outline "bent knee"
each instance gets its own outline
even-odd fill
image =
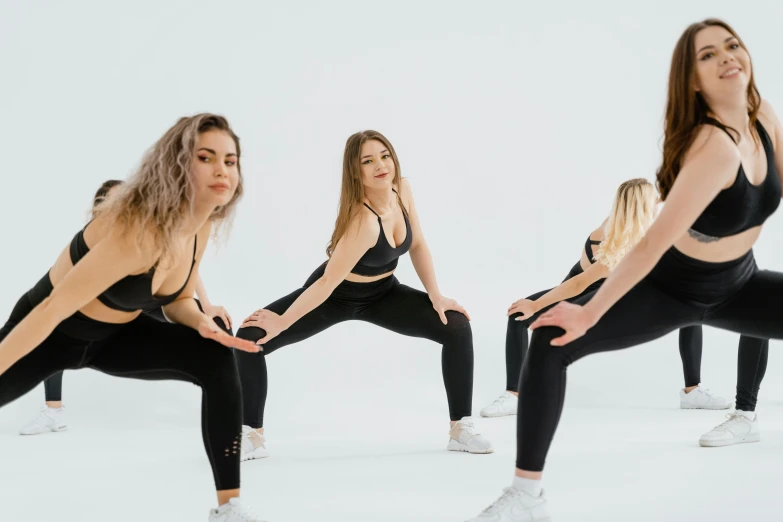
[[[266,336],[266,332],[261,328],[250,326],[252,327],[241,327],[237,332],[235,337],[255,342],[262,338]]]
[[[526,364],[536,367],[550,366],[553,365],[565,367],[571,364],[570,350],[567,347],[550,345],[552,340],[563,335],[565,331],[558,327],[547,326],[538,328],[532,332],[527,358]]]

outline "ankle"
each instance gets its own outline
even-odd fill
[[[694,385],[696,386],[685,387],[684,390],[686,394],[690,393],[692,391],[697,388],[698,388],[698,385]]]
[[[46,401],[46,406],[51,409],[60,409],[64,406],[63,405],[62,401]]]
[[[515,397],[519,397],[517,396],[519,395],[517,391],[507,390],[505,390],[509,393],[515,396]]]
[[[541,480],[521,477],[515,475],[512,482],[512,488],[513,488],[519,491],[524,491],[535,497],[540,496],[542,488],[541,487]]]

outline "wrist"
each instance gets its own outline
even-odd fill
[[[603,314],[604,313],[597,310],[595,306],[590,306],[594,303],[589,302],[583,306],[583,310],[586,314],[589,322],[589,328],[591,328],[599,321]]]
[[[435,290],[435,291],[428,292],[429,299],[434,303],[436,301],[442,298],[443,297],[439,290]]]

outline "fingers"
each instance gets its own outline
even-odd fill
[[[278,335],[275,333],[266,332],[268,333],[264,337],[257,340],[255,344],[257,345],[261,345],[265,344]]]
[[[529,328],[530,330],[534,330],[539,327],[548,326],[560,326],[559,322],[559,318],[556,318],[552,313],[546,313],[541,316],[532,323]]]
[[[445,325],[447,324],[447,319],[445,313],[445,311],[441,309],[438,309],[437,312],[440,318],[441,322]]]
[[[565,334],[559,337],[552,339],[550,343],[551,346],[563,346],[567,344],[580,337],[582,335],[577,335],[571,332],[566,332]]]
[[[231,316],[229,315],[227,311],[226,310],[224,314],[227,321],[228,328],[233,328]]]
[[[470,320],[470,316],[466,309],[460,305],[458,304],[455,306],[457,307],[456,310],[457,311],[463,314],[469,320]]]

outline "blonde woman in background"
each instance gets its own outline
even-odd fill
[[[581,297],[597,290],[611,271],[634,245],[640,241],[654,220],[658,199],[654,186],[648,180],[637,178],[622,183],[617,190],[609,217],[587,237],[581,257],[560,285],[552,289],[542,291],[513,303],[509,309],[506,342],[506,391],[492,403],[480,411],[483,417],[498,417],[517,413],[519,376],[528,348],[528,328],[535,318],[559,302]],[[684,409],[727,409],[730,405],[726,399],[714,395],[700,384],[702,344],[702,329],[700,325],[680,328],[679,340],[685,385],[680,391],[680,407]],[[766,368],[768,341],[744,336],[740,339],[740,356],[760,368],[759,372],[740,372],[738,377],[737,396],[738,409],[754,411],[760,382]]]

